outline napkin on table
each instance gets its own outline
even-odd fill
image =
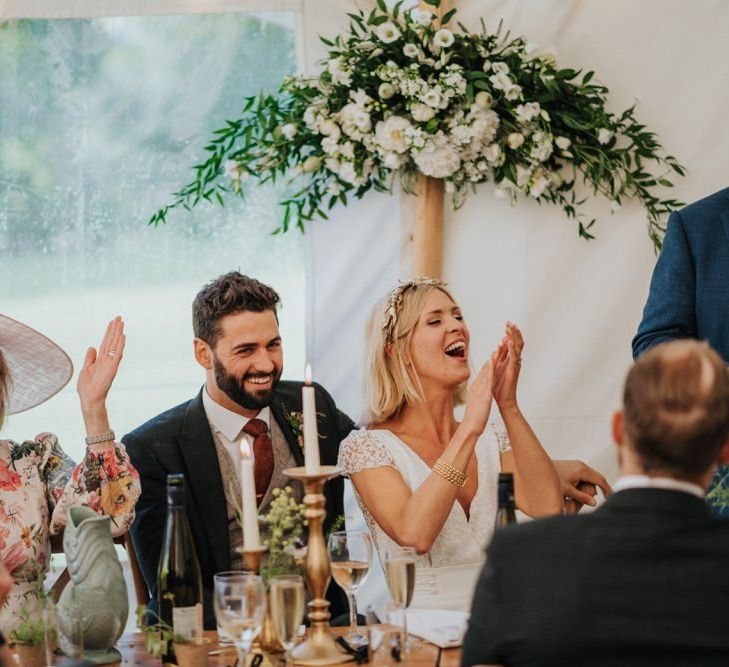
[[[421,609],[408,609],[407,614],[407,628],[409,633],[443,648],[450,648],[462,645],[467,626],[469,616],[467,612],[451,610]]]

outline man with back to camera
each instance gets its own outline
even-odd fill
[[[713,516],[704,502],[704,493],[718,464],[729,462],[729,372],[720,356],[703,343],[687,340],[657,345],[639,358],[627,376],[622,409],[614,414],[612,426],[622,476],[614,486],[614,494],[591,515],[545,519],[496,531],[475,592],[470,625],[465,642],[462,665],[490,664],[547,666],[582,665],[716,666],[729,664],[729,521]]]
[[[131,531],[140,566],[151,595],[150,608],[156,609],[157,573],[166,516],[166,477],[173,473],[184,473],[188,489],[187,511],[202,575],[204,595],[204,628],[216,629],[212,601],[213,575],[218,572],[243,569],[242,558],[236,549],[242,545],[242,533],[234,514],[240,503],[240,438],[247,439],[255,455],[254,473],[259,511],[266,511],[275,489],[289,484],[282,471],[305,463],[297,432],[288,419],[292,413],[301,412],[301,382],[280,381],[283,365],[283,349],[277,314],[279,296],[273,289],[252,278],[231,271],[208,284],[197,295],[193,304],[194,353],[197,361],[205,370],[205,384],[196,397],[151,419],[122,438],[131,459],[140,476],[142,491]],[[321,464],[336,465],[339,443],[355,427],[351,419],[338,410],[331,396],[320,386],[315,384]],[[340,476],[325,484],[327,526],[343,513],[343,481]],[[347,612],[346,601],[337,586],[330,586],[328,592],[333,617]],[[300,483],[291,482],[292,489],[301,498]]]

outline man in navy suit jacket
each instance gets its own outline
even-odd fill
[[[634,359],[657,343],[686,338],[705,340],[729,363],[729,187],[671,214],[661,253],[653,273],[648,298],[640,325],[632,343]],[[721,467],[713,481],[712,488],[717,485],[729,486],[729,467]],[[729,507],[714,507],[719,513],[729,517]]]

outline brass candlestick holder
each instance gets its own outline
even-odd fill
[[[304,485],[305,493],[303,500],[308,527],[308,542],[305,566],[305,574],[312,600],[308,604],[309,609],[310,631],[307,639],[292,650],[292,657],[296,664],[311,666],[331,665],[352,660],[352,656],[345,652],[336,642],[330,631],[329,601],[324,598],[331,576],[331,571],[327,548],[324,540],[323,521],[326,515],[323,487],[327,480],[337,477],[341,474],[341,470],[335,466],[321,466],[316,473],[307,473],[305,467],[298,467],[285,470],[284,474],[289,478],[301,481]]]
[[[238,549],[238,553],[242,554],[244,570],[260,575],[260,570],[263,557],[267,549],[265,546],[261,546],[252,548],[246,548],[245,546]]]

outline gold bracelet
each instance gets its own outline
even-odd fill
[[[452,484],[458,487],[463,487],[467,481],[468,475],[464,472],[459,470],[450,464],[439,458],[435,463],[432,468],[434,472]]]

